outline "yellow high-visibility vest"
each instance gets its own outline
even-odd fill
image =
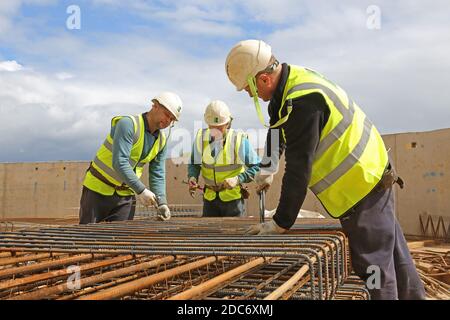
[[[239,150],[244,134],[243,132],[239,132],[232,129],[228,130],[225,136],[225,144],[213,158],[210,142],[210,129],[198,130],[196,137],[196,146],[198,154],[202,156],[202,160],[201,173],[206,185],[213,186],[219,186],[225,179],[237,176],[241,173],[245,171],[244,164],[239,157]],[[227,202],[241,198],[241,188],[238,184],[235,188],[222,190],[218,192],[220,200]],[[204,198],[210,202],[216,198],[217,193],[209,188],[205,188]]]
[[[371,192],[381,179],[388,164],[388,155],[381,136],[375,127],[365,114],[347,94],[344,90],[315,71],[302,67],[291,65],[289,75],[284,89],[281,107],[279,111],[280,123],[286,122],[292,109],[292,99],[313,93],[318,93],[323,96],[330,111],[329,119],[321,133],[312,168],[312,174],[309,187],[332,217],[339,218],[358,203]],[[285,139],[285,134],[282,128],[283,139]],[[287,110],[283,110],[286,106]]]
[[[144,159],[140,160],[143,151],[145,130],[144,119],[142,115],[136,115],[134,116],[127,116],[132,119],[134,126],[134,131],[133,144],[130,155],[129,161],[137,176],[141,177],[143,172],[143,168],[145,164],[153,160],[164,147],[166,143],[166,137],[161,130],[159,135],[149,153]],[[109,134],[98,150],[95,158],[91,164],[105,178],[113,184],[118,186],[122,186],[123,182],[120,176],[114,169],[112,165],[112,155],[113,137]],[[134,193],[131,189],[123,190],[117,190],[113,187],[103,182],[94,176],[88,171],[82,184],[91,190],[104,195],[113,195],[115,192],[121,196],[133,195]],[[110,127],[114,127],[123,116],[113,117]]]

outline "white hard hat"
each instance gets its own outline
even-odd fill
[[[172,114],[176,119],[178,122],[182,109],[182,102],[180,98],[177,94],[170,92],[162,92],[153,99],[151,100],[154,102],[156,101],[170,111]]]
[[[242,90],[248,85],[247,80],[249,76],[254,77],[257,73],[266,69],[270,62],[272,55],[272,51],[270,46],[261,40],[245,40],[239,42],[232,48],[227,57],[225,66],[227,75],[230,80],[236,87],[238,91]]]
[[[218,100],[210,102],[205,111],[204,115],[204,119],[207,124],[213,126],[220,126],[225,124],[231,121],[231,114],[228,107],[225,102]]]

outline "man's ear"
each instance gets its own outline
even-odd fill
[[[156,111],[160,109],[160,107],[159,103],[155,103],[157,102],[153,103],[152,108],[156,110]]]
[[[260,74],[258,78],[259,78],[259,80],[263,82],[265,85],[269,84],[271,79],[269,75],[267,73],[263,73],[261,74]]]

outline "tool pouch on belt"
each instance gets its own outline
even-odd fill
[[[391,164],[389,164],[381,179],[376,188],[376,192],[381,192],[385,190],[391,188],[396,182],[400,187],[402,190],[404,186],[404,181],[398,176],[397,175],[395,171],[392,167]]]
[[[241,194],[243,199],[248,199],[250,195],[250,191],[249,193],[248,188],[241,185]]]
[[[104,183],[112,187],[116,190],[123,191],[127,190],[131,190],[127,185],[123,183],[121,186],[118,186],[114,184],[108,180],[97,170],[90,164],[90,165],[87,171],[88,171],[95,177]]]

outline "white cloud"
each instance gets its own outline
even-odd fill
[[[65,160],[88,159],[109,130],[110,119],[115,115],[144,112],[147,106],[124,102],[130,96],[137,98],[136,92],[118,87],[114,88],[94,83],[76,83],[69,85],[59,80],[34,71],[23,71],[25,72],[3,74],[0,78],[0,145],[2,149],[2,161]]]
[[[113,0],[97,0],[94,4],[117,8],[165,23],[165,28],[161,30],[150,25],[124,34],[91,30],[78,33],[56,30],[38,37],[20,24],[12,28],[22,36],[10,35],[10,44],[18,53],[17,60],[23,63],[25,67],[12,60],[0,62],[0,70],[12,70],[21,72],[0,72],[0,144],[2,160],[11,160],[90,159],[109,129],[110,118],[115,115],[139,113],[148,110],[151,98],[160,91],[169,90],[177,92],[183,100],[185,106],[180,123],[176,125],[192,131],[195,121],[201,120],[204,109],[211,99],[226,100],[234,116],[233,126],[243,128],[262,128],[257,119],[252,102],[245,93],[238,93],[228,81],[224,71],[224,59],[234,41],[260,36],[269,42],[281,61],[313,67],[345,88],[383,132],[418,131],[448,126],[449,111],[445,85],[450,82],[450,34],[447,26],[446,3],[438,1],[432,6],[418,2],[413,6],[381,1],[382,27],[378,32],[366,29],[366,8],[370,2],[329,5],[322,1],[304,2],[283,0],[275,1],[249,1],[241,6],[236,0],[227,3],[203,0],[164,2],[155,10],[155,3],[135,0],[127,3]],[[8,137],[23,136],[23,132],[30,132],[24,139],[14,140]],[[248,20],[257,26],[255,30],[247,25]],[[17,7],[11,6],[9,12],[17,12]]]
[[[57,3],[57,0],[2,0],[0,3],[0,36],[7,34],[12,31],[14,31],[12,27],[12,20],[19,12],[20,7],[24,4],[41,5],[46,5],[53,4]]]
[[[66,80],[74,78],[74,75],[70,73],[66,72],[62,72],[55,74],[55,77],[58,79],[63,81]]]
[[[8,0],[4,1],[0,1],[0,35],[4,34],[2,33],[7,33],[11,28],[11,19],[17,12],[20,7],[21,3],[21,1],[17,0]]]
[[[237,94],[228,83],[223,72],[223,62],[220,58],[199,59],[174,50],[168,45],[154,44],[143,38],[135,36],[120,40],[114,36],[98,48],[91,48],[86,44],[80,44],[80,53],[71,57],[77,66],[77,72],[48,73],[37,68],[32,69],[28,68],[16,73],[5,73],[0,76],[0,145],[3,151],[1,161],[11,161],[61,159],[89,159],[109,130],[110,120],[115,115],[140,113],[149,110],[151,97],[164,90],[176,91],[182,98],[185,106],[180,122],[176,127],[193,131],[194,121],[202,120],[204,108],[213,99],[224,99],[237,114],[245,107],[252,111],[251,101]],[[59,50],[57,43],[52,44],[47,39],[45,47],[49,50],[46,56],[54,62],[64,49]],[[237,116],[236,126],[244,127],[249,125],[246,119]],[[23,132],[29,132],[26,138],[18,141],[10,137],[21,136]],[[76,73],[78,77],[68,77]]]
[[[235,6],[236,1],[229,1],[225,2],[213,1],[195,0],[157,3],[138,0],[132,0],[127,2],[112,0],[94,0],[93,3],[99,7],[103,6],[120,10],[125,10],[144,18],[151,22],[157,21],[163,24],[169,30],[173,30],[178,33],[193,34],[199,36],[209,36],[236,37],[242,35],[242,30],[238,23],[237,19],[239,14],[239,6]]]
[[[181,26],[186,32],[198,35],[219,36],[234,37],[241,36],[243,32],[240,28],[235,26],[229,25],[223,25],[220,23],[208,21],[200,20],[193,20],[182,23],[181,22]]]
[[[252,19],[263,22],[268,23],[291,25],[295,25],[299,23],[308,9],[309,5],[304,2],[300,2],[297,0],[285,0],[269,1],[252,0],[248,0],[241,3],[251,15]],[[317,7],[317,11],[319,11],[318,4],[321,1],[314,1],[314,3]]]
[[[166,19],[169,21],[185,21],[196,20],[211,21],[230,22],[236,20],[236,8],[232,3],[232,5],[214,1],[177,1],[173,6],[166,9],[162,8],[152,14],[157,17]]]
[[[5,71],[12,72],[19,71],[23,69],[23,66],[18,63],[14,60],[10,61],[0,61],[0,71]]]
[[[447,120],[450,116],[445,86],[450,80],[450,33],[442,13],[450,14],[450,7],[446,2],[438,1],[431,7],[418,3],[411,7],[404,2],[393,4],[386,2],[379,3],[382,14],[381,29],[375,31],[366,29],[366,3],[347,5],[324,5],[318,2],[316,9],[296,23],[279,28],[267,36],[266,40],[271,44],[275,54],[282,60],[294,64],[304,65],[315,69],[340,85],[355,99],[383,133],[429,130],[448,126]],[[305,10],[310,11],[306,5]]]

